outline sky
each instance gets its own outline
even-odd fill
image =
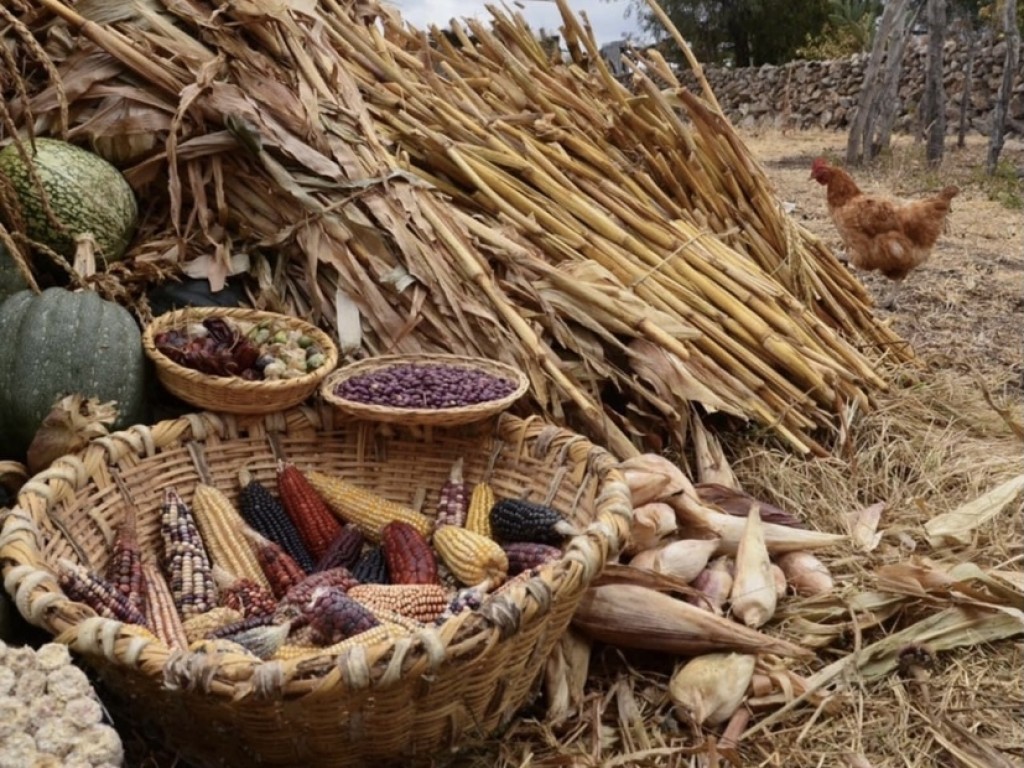
[[[505,4],[500,0],[387,0],[390,4],[398,8],[404,19],[416,27],[427,28],[431,23],[447,28],[449,19],[475,17],[486,22],[492,17],[484,6],[490,4],[500,8],[505,7],[522,15],[534,31],[542,29],[555,33],[561,25],[561,17],[554,2],[550,0],[509,0]],[[635,17],[624,18],[630,0],[568,0],[568,6],[579,16],[584,12],[594,31],[594,35],[599,45],[622,39],[628,34],[642,39]]]

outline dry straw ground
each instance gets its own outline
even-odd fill
[[[840,585],[831,624],[839,628],[814,662],[793,670],[807,677],[829,664],[845,665],[843,694],[814,697],[778,715],[785,696],[754,712],[737,751],[720,744],[721,732],[697,730],[674,719],[664,690],[677,659],[604,647],[594,648],[585,695],[575,715],[557,729],[550,725],[542,692],[505,733],[460,752],[449,764],[468,767],[585,766],[849,766],[853,768],[1024,766],[1024,652],[1017,614],[1000,633],[1014,636],[989,642],[978,632],[935,630],[927,641],[902,634],[946,616],[957,604],[969,611],[972,599],[956,589],[911,596],[878,611],[879,624],[839,615],[878,588],[880,569],[913,562],[997,570],[1012,588],[1006,602],[1020,608],[1019,594],[1024,587],[1020,496],[958,546],[932,548],[924,523],[969,502],[1021,472],[1021,382],[1022,276],[1024,269],[1019,179],[998,185],[982,180],[977,170],[984,159],[984,143],[974,138],[965,150],[952,152],[940,172],[922,171],[919,148],[904,138],[885,162],[858,175],[866,188],[913,197],[950,178],[963,186],[948,233],[930,262],[908,279],[895,311],[878,310],[917,349],[920,365],[893,372],[893,390],[880,397],[878,410],[868,414],[852,412],[831,459],[802,459],[767,434],[738,435],[725,445],[746,490],[797,513],[821,530],[845,531],[847,513],[883,501],[880,545],[868,554],[850,547],[826,557]],[[792,215],[833,249],[841,247],[826,216],[821,188],[806,179],[810,160],[819,153],[842,155],[843,135],[825,133],[763,134],[744,136],[783,200],[797,204]],[[128,731],[131,764],[163,767],[181,762]],[[772,631],[798,639],[812,608],[791,598]],[[1024,162],[1022,145],[1010,143],[1003,158],[1015,168]],[[860,276],[875,296],[885,289],[880,280]]]

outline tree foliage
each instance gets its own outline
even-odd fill
[[[793,58],[798,48],[811,38],[820,34],[828,19],[830,0],[664,0],[660,4],[701,61],[742,66],[785,63]],[[634,0],[634,7],[643,28],[658,38],[664,37],[664,31],[641,0]]]

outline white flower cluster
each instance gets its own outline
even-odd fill
[[[73,664],[66,646],[54,643],[45,644],[37,650],[24,646],[8,646],[0,640],[0,768],[118,768],[123,765],[123,746],[118,733],[110,726],[102,723],[103,709],[85,673]]]

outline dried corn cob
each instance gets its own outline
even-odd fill
[[[493,537],[490,519],[491,510],[495,502],[495,495],[492,487],[487,482],[480,482],[474,486],[470,497],[465,525],[467,529],[489,538]]]
[[[391,584],[391,579],[383,547],[378,545],[367,550],[352,568],[352,574],[361,584]]]
[[[508,542],[501,545],[508,559],[509,566],[508,573],[513,575],[528,571],[561,557],[563,553],[561,549],[552,545],[533,542]]]
[[[294,638],[289,638],[289,642],[279,648],[272,658],[280,660],[291,660],[314,656],[319,657],[336,655],[356,645],[370,645],[382,642],[391,642],[398,638],[409,634],[409,630],[400,625],[383,620],[381,623],[371,628],[332,645],[323,647],[294,642]]]
[[[353,586],[347,591],[351,597],[374,611],[392,611],[406,617],[425,623],[432,623],[445,611],[449,604],[448,590],[437,584],[400,584],[384,585],[371,584]]]
[[[339,478],[313,471],[307,474],[310,483],[328,505],[332,512],[345,521],[357,524],[367,538],[374,542],[379,542],[383,527],[392,521],[399,520],[409,523],[425,536],[430,536],[433,524],[431,518],[382,497],[374,493]]]
[[[252,544],[259,564],[274,596],[280,600],[291,588],[305,579],[307,574],[301,568],[279,545],[247,527],[242,531],[246,537]]]
[[[494,538],[504,542],[521,541],[550,544],[558,544],[568,535],[576,534],[576,529],[555,510],[543,505],[519,499],[502,499],[494,504],[490,512],[490,522]]]
[[[322,559],[330,546],[340,533],[342,525],[302,472],[292,464],[279,461],[277,479],[278,489],[283,506],[301,536],[306,548],[314,560]],[[335,563],[341,565],[346,563]]]
[[[436,558],[427,539],[411,525],[402,521],[393,521],[384,526],[381,536],[381,543],[391,581],[396,584],[439,584]]]
[[[71,561],[63,559],[59,561],[58,580],[61,587],[70,599],[83,602],[101,616],[128,623],[146,626],[145,617],[134,605],[130,599],[106,579]]]
[[[212,575],[212,564],[191,510],[174,489],[166,489],[161,515],[161,532],[164,550],[164,565],[172,595],[180,616],[184,619],[206,612],[215,607],[217,599],[215,584]]]
[[[487,593],[481,588],[475,586],[461,589],[450,600],[444,611],[435,621],[437,623],[442,623],[449,618],[467,610],[474,610],[480,608]]]
[[[162,573],[154,562],[146,560],[142,564],[145,588],[146,612],[147,622],[157,636],[172,650],[185,650],[189,645],[169,587]]]
[[[306,573],[312,572],[314,565],[314,559],[307,548],[296,524],[283,505],[265,486],[250,477],[247,472],[243,472],[240,478],[242,485],[239,495],[239,504],[242,517],[248,525],[262,535],[280,545]]]
[[[129,506],[124,520],[118,529],[104,576],[120,593],[124,594],[136,609],[145,617],[145,589],[141,550],[138,540],[136,525],[136,513],[134,507]]]
[[[315,565],[314,571],[320,571],[339,566],[351,569],[358,561],[361,555],[365,539],[358,526],[351,524],[346,524],[339,528],[338,533],[328,546],[326,550]]]
[[[243,620],[243,616],[239,611],[225,607],[216,607],[208,611],[191,616],[183,620],[182,625],[190,646],[196,642],[205,638],[220,627],[231,625]]]
[[[442,560],[461,583],[467,586],[473,586],[486,582],[491,587],[496,586],[505,580],[508,574],[509,564],[506,554],[495,541],[465,528],[450,526],[443,526],[435,531],[433,541],[435,547]]]
[[[206,633],[205,637],[209,639],[231,639],[230,636],[258,627],[262,627],[270,625],[274,623],[273,617],[268,615],[256,616],[243,617],[242,619],[217,626]]]
[[[435,521],[435,526],[452,525],[462,527],[465,523],[468,510],[469,489],[463,478],[463,458],[459,457],[453,464],[449,477],[440,490]]]
[[[312,598],[315,590],[326,587],[336,588],[345,591],[359,583],[348,570],[343,567],[338,567],[324,571],[311,574],[298,584],[291,588],[282,599],[278,610],[285,606],[306,606]]]
[[[277,602],[269,587],[263,586],[247,578],[237,578],[219,566],[214,565],[213,573],[218,589],[220,605],[235,609],[247,617],[254,616],[266,616],[272,614],[276,608]]]
[[[260,659],[269,659],[281,648],[288,636],[290,625],[286,624],[266,624],[253,626],[236,631],[220,638],[237,644]]]
[[[316,645],[331,645],[381,624],[369,608],[348,596],[344,590],[333,586],[317,587],[311,598],[308,612],[310,614],[311,638]]]
[[[227,496],[216,487],[203,483],[197,483],[193,499],[193,514],[212,561],[237,577],[248,578],[264,586],[269,587],[267,580],[250,545],[242,533],[244,521]]]

